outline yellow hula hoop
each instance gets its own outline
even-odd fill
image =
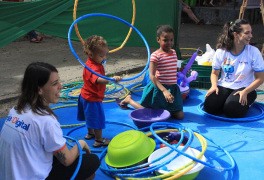
[[[168,178],[165,179],[167,180],[173,180],[182,176],[192,169],[195,165],[196,163],[194,160],[189,163],[185,165],[186,167],[184,170]],[[198,154],[196,158],[199,159],[201,159],[205,152],[207,148],[207,143],[205,138],[201,135],[195,132],[194,133],[194,134],[196,137],[200,142],[202,146],[202,151]]]
[[[127,35],[122,44],[118,47],[109,51],[109,53],[112,53],[117,51],[123,48],[124,46],[127,42],[132,32],[132,28],[130,26],[130,28]],[[83,46],[85,43],[85,42],[81,36],[79,32],[77,22],[75,25],[74,23],[74,27],[76,32],[77,37],[78,37],[82,44]],[[132,0],[133,11],[132,20],[131,24],[134,25],[136,13],[136,9],[135,0]],[[74,4],[73,15],[73,21],[77,20],[76,19],[76,15],[78,3],[78,0],[75,0]]]
[[[69,104],[58,106],[52,108],[50,109],[54,110],[62,108],[71,107],[77,106],[77,103],[72,103],[74,104]]]
[[[75,89],[68,93],[72,96],[78,96],[80,94],[81,88],[77,88],[79,89]]]
[[[85,43],[85,42],[82,38],[79,32],[77,22],[74,26],[76,33],[77,37],[78,37],[82,44],[83,46]],[[75,0],[74,4],[73,15],[73,21],[77,20],[76,19],[76,15],[78,3],[78,0]]]
[[[142,83],[138,84],[134,86],[131,88],[130,89],[131,92],[139,92],[143,90],[133,90],[136,89],[138,87],[142,86]]]
[[[180,48],[182,58],[189,58],[193,55],[191,54],[182,54],[183,49],[184,50],[197,51],[197,48]],[[200,56],[204,53],[200,48],[198,51],[198,55],[200,55]]]
[[[125,177],[125,179],[132,180],[158,180],[162,179],[171,180],[178,178],[182,176],[192,169],[196,163],[194,160],[187,164],[169,173],[152,177],[142,178],[137,178]],[[205,152],[207,148],[207,142],[205,138],[202,135],[195,132],[194,133],[194,134],[199,141],[200,141],[202,148],[201,152],[196,156],[197,159],[201,159]],[[179,131],[175,129],[166,129],[164,130],[158,130],[155,132],[159,133],[164,132]],[[146,135],[149,136],[151,135],[151,132],[147,132]],[[117,176],[116,179],[119,179]]]
[[[186,50],[197,51],[197,48],[180,48],[180,50]],[[198,53],[199,55],[204,53],[203,52],[201,49],[200,49],[198,49]]]

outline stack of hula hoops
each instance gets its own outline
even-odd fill
[[[100,156],[101,164],[101,170],[106,174],[111,177],[118,179],[175,179],[179,178],[188,179],[194,179],[199,173],[201,169],[197,172],[192,172],[192,168],[193,169],[200,164],[203,167],[207,167],[221,171],[227,171],[235,169],[236,164],[232,156],[223,148],[217,145],[210,139],[204,136],[197,132],[178,124],[165,122],[157,122],[152,124],[148,127],[138,130],[154,140],[156,145],[154,149],[155,151],[143,161],[139,159],[140,162],[135,162],[135,164],[124,167],[115,167],[110,165],[108,158],[110,156],[109,152],[111,147],[111,143],[116,140],[114,136],[107,149],[103,150]],[[229,167],[217,166],[212,163],[207,162],[205,156],[209,141],[213,144],[216,148],[224,152],[230,161],[230,165],[227,166]],[[164,138],[164,133],[168,134],[172,133],[175,132],[179,135],[177,141],[178,142],[170,143]],[[167,148],[167,151],[158,156],[153,156],[157,152],[162,150],[163,148]],[[196,151],[195,156],[189,155],[191,154],[186,152],[191,150],[189,149]],[[171,164],[175,163],[179,164],[173,168],[175,169],[171,169]],[[198,141],[200,145],[193,149],[194,144],[197,145]],[[139,149],[132,152],[142,151],[143,147]],[[190,161],[180,161],[184,158]],[[122,152],[121,154],[119,150],[120,156],[122,156]],[[165,145],[162,147],[159,145]]]

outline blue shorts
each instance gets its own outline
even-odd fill
[[[77,120],[82,121],[86,121],[87,128],[96,129],[104,129],[105,127],[105,117],[104,110],[102,102],[90,102],[81,97],[81,95],[80,94],[78,101],[78,105]]]

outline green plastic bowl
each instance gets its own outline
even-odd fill
[[[154,140],[143,133],[143,132],[135,130],[128,130],[117,135],[111,140],[108,146],[107,153],[105,157],[105,162],[110,166],[118,168],[126,167],[131,166],[143,161],[144,160],[154,151],[156,144]]]

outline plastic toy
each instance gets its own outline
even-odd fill
[[[187,72],[189,71],[197,56],[199,49],[197,49],[197,50],[192,56],[182,71],[177,73],[178,80],[177,84],[178,84],[180,88],[180,92],[181,91],[183,95],[184,93],[184,98],[182,99],[186,99],[187,95],[188,97],[189,89],[189,83],[195,80],[196,80],[197,76],[198,76],[198,72],[196,71],[192,71],[190,76],[188,78],[187,76]]]

